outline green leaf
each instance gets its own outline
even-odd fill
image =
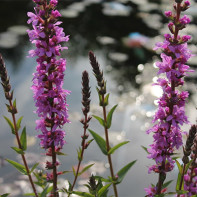
[[[22,194],[25,196],[35,196],[35,193],[24,193],[26,194]]]
[[[7,194],[0,195],[0,197],[6,197],[10,194],[9,193],[5,193]]]
[[[25,151],[27,148],[27,144],[26,131],[26,127],[24,127],[21,134],[20,139],[21,145],[23,150]]]
[[[100,176],[94,176],[95,179],[98,180],[100,179],[102,182],[111,182],[111,180],[110,179],[106,179]]]
[[[72,165],[72,168],[74,176],[76,176],[76,173],[74,167]]]
[[[16,98],[13,103],[13,107],[16,108]]]
[[[40,197],[46,197],[47,193],[51,192],[49,191],[48,190],[49,187],[47,186],[42,192],[40,195]],[[52,190],[52,189],[51,188],[51,190]]]
[[[5,116],[4,117],[4,118],[7,122],[11,129],[13,135],[14,133],[15,135],[15,131],[14,126],[10,119]]]
[[[79,177],[81,175],[95,164],[91,164],[83,168],[81,172],[79,172]]]
[[[40,163],[38,163],[34,164],[34,165],[30,171],[31,174],[39,164]]]
[[[21,126],[21,122],[23,118],[24,117],[20,117],[17,122],[16,124],[17,130],[18,131],[19,130]]]
[[[72,193],[82,197],[94,197],[94,195],[84,192],[77,191],[73,191]]]
[[[191,159],[188,164],[186,164],[185,170],[184,174],[186,174],[188,169],[193,161],[193,159]]]
[[[67,154],[60,152],[56,152],[56,154],[62,156],[60,155],[64,156],[67,156]]]
[[[118,177],[117,184],[121,183],[126,174],[129,170],[136,162],[138,160],[135,160],[131,162],[125,166],[117,173]]]
[[[107,116],[107,123],[106,128],[109,129],[111,127],[112,117],[115,110],[118,105],[115,105],[109,112]]]
[[[163,184],[162,189],[166,188],[174,181],[172,180],[169,181]]]
[[[110,187],[111,183],[110,183],[106,185],[101,188],[98,192],[98,196],[101,197],[102,197],[102,195],[106,192],[109,187]]]
[[[180,174],[182,174],[183,169],[181,165],[178,160],[175,160],[176,163],[179,170]]]
[[[145,151],[148,155],[149,154],[148,149],[147,147],[143,146],[141,146]]]
[[[26,167],[14,161],[7,159],[5,160],[8,162],[12,165],[20,172],[23,174],[27,175],[27,173],[25,168]]]
[[[97,119],[102,126],[105,127],[105,123],[103,119],[100,117],[93,115],[94,118]]]
[[[109,97],[110,94],[108,93],[105,97],[104,102],[104,106],[107,106],[108,105],[108,101]]]
[[[79,147],[78,151],[77,149],[78,156],[78,160],[81,161],[82,160],[82,156],[81,158],[82,155],[81,156],[82,151],[81,147]]]
[[[10,147],[19,154],[24,154],[23,150],[19,148],[15,147]]]
[[[97,144],[101,150],[106,156],[107,154],[107,149],[105,140],[99,135],[93,131],[89,129],[88,129],[90,133],[91,133]]]
[[[181,178],[181,173],[179,171],[178,176],[176,186],[176,191],[180,190]]]
[[[116,150],[120,147],[128,143],[129,143],[129,141],[126,141],[122,142],[116,145],[109,150],[108,154],[113,154],[115,151]]]

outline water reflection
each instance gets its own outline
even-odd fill
[[[152,85],[156,75],[157,71],[153,66],[159,55],[152,50],[155,42],[164,39],[158,34],[167,32],[166,25],[167,21],[160,10],[166,8],[166,1],[150,0],[123,0],[106,2],[101,0],[67,1],[62,0],[59,4],[63,23],[66,33],[70,35],[69,50],[64,54],[68,62],[65,83],[65,88],[71,90],[72,94],[68,98],[70,114],[70,118],[73,124],[65,126],[67,144],[64,151],[68,154],[68,157],[60,158],[60,162],[65,165],[60,167],[66,170],[70,170],[72,165],[76,163],[77,154],[72,150],[78,148],[76,144],[80,144],[81,126],[79,122],[81,115],[80,95],[81,87],[81,72],[85,69],[92,73],[87,57],[88,51],[93,49],[105,73],[105,76],[108,82],[108,90],[111,92],[110,99],[112,105],[118,103],[118,108],[113,120],[114,125],[112,126],[110,134],[112,145],[123,140],[128,140],[132,141],[114,155],[115,172],[125,164],[137,158],[138,164],[132,169],[121,186],[119,186],[119,190],[122,197],[129,197],[132,189],[132,197],[144,196],[143,188],[157,177],[147,174],[147,167],[152,162],[146,158],[146,154],[140,146],[148,146],[152,140],[151,136],[145,135],[145,131],[150,127],[151,119],[157,106],[155,99],[159,96],[160,90],[156,89]],[[32,73],[35,69],[35,60],[26,58],[28,51],[32,47],[25,32],[27,27],[26,23],[27,19],[26,12],[33,10],[33,2],[16,0],[14,1],[1,1],[0,14],[0,50],[3,54],[9,71],[17,100],[17,104],[21,115],[25,115],[24,120],[26,124],[30,143],[37,144],[28,148],[28,157],[31,158],[30,165],[33,165],[32,161],[43,160],[45,159],[42,155],[44,151],[40,151],[38,141],[32,141],[32,137],[36,134],[34,130],[36,115],[32,113],[35,109],[33,104],[32,93],[30,89],[32,77]],[[0,191],[7,192],[12,191],[12,196],[21,196],[20,193],[25,189],[29,192],[29,186],[24,182],[25,178],[20,176],[12,167],[5,163],[5,167],[0,168],[1,180]],[[106,174],[107,162],[103,156],[98,150],[97,144],[91,144],[91,150],[86,151],[84,164],[88,164],[90,158],[92,163],[99,164],[92,170],[97,174],[101,173]],[[8,146],[12,146],[14,142],[13,138],[4,122],[1,118],[2,128],[2,132],[0,132],[1,142],[1,149],[0,156],[15,160],[16,156]],[[189,89],[192,94],[188,108],[190,120],[195,122],[196,91],[196,84],[197,78],[196,72],[187,78],[186,89]],[[101,110],[98,106],[97,94],[94,88],[97,84],[91,74],[92,97],[91,112],[98,115],[101,114]],[[195,19],[192,24],[187,29],[193,36],[193,41],[191,45],[192,52],[197,50],[194,44],[197,44],[196,26]],[[1,115],[7,115],[4,105],[5,101],[1,89],[0,94],[0,111]],[[90,126],[102,135],[103,132],[96,120],[93,120]],[[61,184],[65,186],[67,184],[65,179],[72,180],[73,176],[69,174],[61,179]],[[83,177],[77,187],[81,189],[86,177]],[[196,59],[189,61],[195,70],[196,68]],[[193,15],[194,20],[196,17],[196,13],[191,11],[189,14]],[[17,178],[17,182],[12,182],[13,176]],[[174,176],[173,172],[169,177]],[[11,12],[14,17],[10,17]]]

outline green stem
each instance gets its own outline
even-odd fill
[[[179,185],[179,190],[181,190],[183,182],[185,171],[186,164],[184,164],[181,176],[180,187]],[[180,197],[180,194],[178,194],[177,197]]]
[[[115,179],[114,175],[112,161],[111,156],[112,155],[108,154],[108,161],[110,166],[110,170],[111,176],[113,180]],[[109,140],[108,134],[108,130],[106,126],[105,127],[105,135],[106,141],[107,153],[110,149]],[[107,107],[103,106],[103,113],[105,124],[107,123],[106,108]],[[117,188],[115,183],[113,183],[113,186],[115,197],[119,197],[118,196]],[[102,95],[102,101],[104,104],[104,95]]]
[[[84,152],[85,148],[85,139],[83,139],[82,144],[82,149],[79,162],[78,163],[76,174],[71,188],[70,192],[72,191],[73,191],[75,185],[78,177],[80,166],[83,159]],[[86,134],[86,132],[87,128],[86,130],[87,126],[87,113],[85,116],[84,132],[84,137]],[[72,194],[71,193],[70,194],[69,192],[68,197]]]
[[[26,159],[24,154],[21,154],[24,165],[27,172],[27,175],[28,177],[33,190],[36,197],[38,197],[38,196],[33,180],[31,176],[31,174],[27,164]],[[14,126],[15,132],[17,143],[19,148],[22,149],[22,147],[19,136],[18,131],[16,124],[16,119],[15,114],[12,113],[12,117]],[[11,108],[13,108],[13,104],[11,100],[9,100],[9,101]]]

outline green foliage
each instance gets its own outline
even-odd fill
[[[98,196],[100,197],[104,197],[102,196],[106,195],[106,193],[111,184],[110,182],[109,184],[108,184],[104,186],[98,191]]]
[[[96,119],[97,119],[102,126],[105,127],[105,123],[103,119],[102,118],[95,115],[92,116]]]
[[[21,120],[22,122],[23,117],[20,117],[17,122],[16,125],[17,131],[20,129],[21,125]]]
[[[81,161],[82,160],[82,156],[81,158],[82,155],[81,156],[82,151],[81,147],[79,147],[78,151],[77,149],[78,156],[78,160]]]
[[[20,138],[20,142],[22,147],[22,149],[24,152],[27,148],[27,142],[26,131],[26,127],[24,127],[21,134]]]
[[[141,146],[145,151],[148,155],[149,154],[148,149],[147,147],[143,146]]]
[[[72,165],[73,175],[76,176],[76,173],[74,167]]]
[[[13,135],[14,134],[15,136],[15,131],[14,126],[10,119],[5,116],[4,117],[4,118],[7,122],[11,129]]]
[[[81,172],[78,173],[79,177],[81,175],[95,164],[91,164],[83,168]]]
[[[25,196],[35,196],[35,193],[24,193],[26,194],[22,194]]]
[[[40,197],[46,197],[48,193],[52,191],[53,187],[54,186],[49,187],[48,185],[42,192],[40,195]]]
[[[168,181],[167,182],[163,184],[162,189],[166,188],[174,181],[172,180]]]
[[[109,93],[105,96],[104,101],[104,106],[107,106],[108,105],[108,101],[110,93],[109,95]]]
[[[96,197],[94,195],[84,192],[77,191],[73,191],[72,193],[82,197]]]
[[[7,159],[5,160],[8,162],[13,166],[20,172],[23,174],[27,175],[27,170],[26,172],[25,166],[22,165],[14,161]]]
[[[0,195],[0,197],[6,197],[10,194],[9,193],[5,193],[7,194]]]
[[[34,171],[39,164],[40,163],[38,163],[34,164],[34,165],[30,171],[30,174]]]
[[[108,154],[113,154],[117,149],[126,144],[130,142],[129,141],[125,141],[123,142],[122,142],[118,144],[111,148],[108,152]]]
[[[17,147],[10,147],[19,154],[24,154],[23,150]]]
[[[117,184],[121,183],[124,178],[126,174],[130,169],[136,162],[138,160],[135,160],[131,162],[125,166],[119,171],[118,171],[117,175],[118,175],[117,183],[115,184]]]
[[[115,110],[118,105],[115,105],[109,112],[107,116],[107,125],[106,126],[108,130],[111,126],[112,118],[112,117]]]
[[[103,154],[107,155],[107,151],[106,142],[102,137],[93,131],[89,129],[88,128],[89,131],[92,135],[97,144],[103,153]]]

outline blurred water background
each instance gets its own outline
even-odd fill
[[[110,141],[113,145],[125,140],[131,141],[115,153],[112,158],[116,172],[129,162],[137,159],[137,164],[131,169],[118,189],[120,197],[141,197],[145,195],[144,188],[157,181],[157,175],[148,175],[148,168],[152,163],[141,146],[148,146],[152,141],[152,137],[147,135],[146,131],[151,125],[151,120],[157,107],[155,101],[161,94],[161,90],[151,84],[157,80],[157,70],[153,64],[159,59],[159,54],[152,50],[156,42],[163,40],[163,34],[169,32],[167,28],[167,20],[163,14],[165,10],[172,10],[172,0],[116,0],[112,1],[92,0],[60,0],[58,5],[62,18],[65,33],[70,36],[70,40],[66,45],[70,48],[63,55],[67,60],[67,67],[64,87],[72,92],[68,99],[71,124],[65,125],[67,143],[63,150],[68,156],[58,158],[62,164],[60,168],[66,170],[71,170],[73,165],[77,165],[77,154],[76,149],[80,146],[82,131],[82,126],[79,121],[82,115],[81,110],[81,74],[84,69],[90,73],[91,93],[91,114],[101,115],[101,110],[98,106],[98,100],[95,88],[96,84],[88,59],[88,51],[93,50],[104,71],[104,75],[107,80],[107,89],[110,94],[110,108],[118,102],[118,107],[113,119],[113,125],[110,130]],[[24,116],[22,126],[26,125],[28,134],[28,148],[27,152],[28,162],[31,167],[37,161],[41,162],[40,169],[44,169],[44,151],[39,149],[39,140],[33,136],[37,135],[35,129],[35,121],[37,117],[33,112],[35,109],[30,88],[32,81],[32,74],[35,70],[36,64],[35,59],[26,58],[28,51],[34,47],[29,43],[26,31],[29,28],[26,23],[27,19],[26,13],[33,10],[34,5],[31,0],[0,0],[0,50],[5,60],[18,106],[18,116]],[[21,197],[23,193],[32,192],[25,177],[21,175],[3,160],[7,158],[20,162],[21,160],[9,146],[15,146],[15,140],[2,116],[9,116],[6,110],[4,95],[1,87],[0,92],[0,123],[1,127],[0,138],[0,193],[10,193],[14,197]],[[79,179],[76,189],[83,191],[88,177],[93,173],[107,177],[109,173],[109,165],[106,158],[102,155],[96,144],[92,143],[85,153],[83,165],[94,163],[93,167]],[[196,71],[187,77],[184,88],[190,92],[190,97],[187,106],[187,114],[193,124],[196,120],[196,113],[197,95],[196,91],[197,73]],[[189,47],[196,55],[197,31],[197,3],[192,0],[192,6],[187,12],[193,22],[183,31],[193,36]],[[60,187],[65,187],[68,180],[72,182],[74,176],[70,173],[60,178]],[[104,136],[103,130],[96,121],[92,120],[90,128]],[[193,69],[197,71],[197,57],[193,57],[189,62]],[[177,173],[177,169],[168,175],[167,180],[175,178]],[[174,191],[175,180],[169,190]],[[189,126],[184,126],[182,130],[188,130]]]

